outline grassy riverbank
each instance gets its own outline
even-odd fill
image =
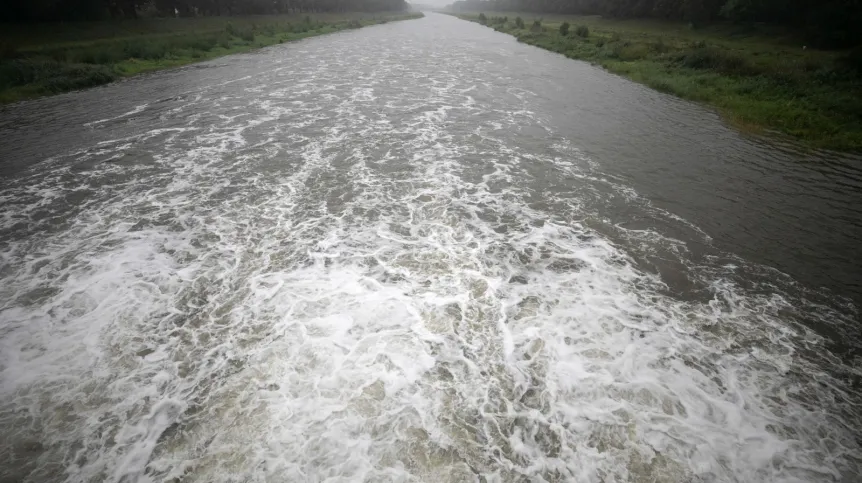
[[[802,44],[778,32],[765,33],[727,24],[693,30],[684,25],[646,20],[612,20],[599,17],[546,16],[542,19],[533,14],[476,14],[457,15],[515,36],[521,41],[577,59],[588,61],[661,91],[717,107],[730,122],[740,128],[752,131],[777,131],[793,137],[810,146],[847,151],[862,151],[862,52],[828,52],[802,48]],[[566,22],[570,25],[565,35],[559,28]]]
[[[179,66],[225,55],[247,51],[270,45],[333,32],[387,22],[421,17],[422,13],[386,13],[380,14],[347,13],[343,14],[324,14],[234,17],[162,18],[97,22],[87,22],[32,25],[0,25],[0,104],[94,86],[139,73]]]

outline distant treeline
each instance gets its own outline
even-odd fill
[[[403,10],[407,8],[406,0],[12,0],[10,5],[4,8],[4,20],[15,23],[51,21],[97,20],[111,18],[135,18],[140,15],[173,17],[178,16],[245,15],[299,13],[361,11],[369,12]]]
[[[619,18],[659,18],[689,22],[695,27],[705,23],[722,20],[744,23],[763,23],[788,26],[796,28],[815,45],[826,48],[840,48],[862,44],[862,0],[460,0],[452,4],[451,9],[458,11],[494,11],[600,15]]]

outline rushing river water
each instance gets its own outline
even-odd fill
[[[746,139],[723,126],[713,113],[478,26],[442,15],[324,36],[0,110],[0,204],[0,480],[35,482],[298,482],[303,481],[862,482],[862,422],[859,319],[862,230],[862,163],[857,159],[796,153],[789,147]]]

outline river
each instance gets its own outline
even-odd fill
[[[742,136],[724,125],[715,113],[465,21],[431,13],[424,18],[343,32],[139,77],[94,89],[13,105],[0,109],[0,478],[2,482],[563,481],[594,482],[856,482],[862,480],[862,377],[859,305],[862,301],[862,162],[857,158],[801,151],[788,144]]]

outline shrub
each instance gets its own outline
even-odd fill
[[[560,25],[559,29],[559,33],[563,36],[564,36],[568,35],[570,27],[570,25],[568,22],[564,22]]]
[[[347,27],[353,29],[357,29],[362,27],[361,21],[360,23],[359,20],[353,19],[347,23]]]
[[[478,17],[479,22],[482,24],[487,24],[487,18],[484,13],[480,13]]]
[[[650,48],[653,52],[661,54],[669,51],[668,46],[664,42],[662,38],[659,38],[659,40],[655,42],[650,43]]]
[[[633,61],[642,59],[648,57],[650,52],[650,47],[646,44],[638,43],[634,44],[624,43],[615,45],[612,52],[612,57],[625,61]]]
[[[533,32],[542,32],[543,30],[541,22],[541,20],[536,19],[533,23],[530,29]]]
[[[68,51],[67,54],[67,61],[75,63],[98,64],[108,64],[126,59],[134,56],[127,53],[128,48],[127,44],[133,44],[136,42],[129,42],[126,44],[116,43],[105,43],[88,46]]]
[[[521,29],[525,28],[525,25],[523,20],[519,15],[515,20],[515,24],[517,28]]]
[[[839,58],[838,61],[842,66],[855,73],[862,74],[862,46],[855,48],[845,55]]]
[[[134,40],[126,43],[123,49],[123,58],[152,59],[159,59],[164,58],[168,51],[168,47],[166,43],[161,41],[145,40]],[[201,42],[194,42],[203,50],[207,50],[202,39]],[[123,59],[113,59],[118,61]],[[109,63],[107,62],[98,62],[101,63]]]
[[[19,54],[15,46],[10,43],[4,42],[0,42],[0,59],[13,59],[19,57]]]
[[[253,28],[242,28],[234,26],[231,22],[227,22],[225,29],[225,32],[232,37],[236,37],[249,42],[253,41],[255,36]]]
[[[578,25],[575,30],[575,34],[579,37],[585,38],[589,37],[589,30],[587,26],[583,25]]]
[[[255,37],[255,32],[251,29],[242,29],[237,32],[236,36],[242,40],[249,42],[253,42]]]
[[[220,42],[219,36],[214,34],[210,34],[208,35],[204,35],[189,38],[186,42],[182,42],[185,48],[187,48],[198,51],[209,51],[216,47]]]
[[[53,61],[32,59],[20,59],[16,60],[0,62],[0,88],[4,88],[30,84],[38,86],[40,91],[57,92],[93,86],[110,82],[116,78],[116,74],[108,67],[99,65],[77,64],[63,64]]]
[[[117,77],[113,70],[105,66],[73,65],[63,65],[59,75],[46,80],[43,84],[45,89],[51,92],[61,92],[95,86],[108,83],[116,79]]]
[[[743,75],[748,74],[754,74],[752,66],[742,57],[713,48],[697,48],[680,54],[677,59],[682,66],[694,69],[709,69],[718,71],[727,74]]]

